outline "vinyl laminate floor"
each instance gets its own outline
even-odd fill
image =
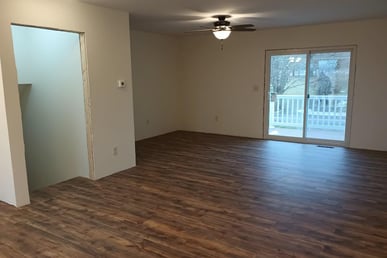
[[[387,257],[387,152],[353,150],[341,148],[326,149],[317,146],[184,132],[175,133],[137,142],[137,167],[97,181],[78,178],[31,193],[32,205],[18,209],[0,203],[0,257],[241,257]]]

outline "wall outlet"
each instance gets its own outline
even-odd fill
[[[117,83],[117,87],[120,88],[125,88],[127,85],[125,80],[118,80]]]
[[[113,148],[113,155],[116,156],[118,155],[118,147],[117,146]]]

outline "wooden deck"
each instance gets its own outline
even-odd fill
[[[228,257],[387,257],[387,153],[336,148],[331,149],[308,145],[183,132],[182,131],[138,142],[138,167],[94,182],[86,179],[78,178],[32,193],[32,205],[19,209],[0,203],[0,257]]]

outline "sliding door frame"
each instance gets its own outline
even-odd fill
[[[349,147],[350,143],[352,114],[356,71],[356,67],[357,45],[347,45],[345,46],[339,46],[321,47],[309,48],[287,49],[267,49],[265,52],[264,98],[264,104],[263,113],[264,121],[263,125],[264,139],[295,142],[301,143],[320,144]],[[305,101],[309,90],[309,71],[311,55],[318,53],[328,53],[330,52],[350,52],[351,54],[348,88],[348,95],[346,117],[345,140],[341,141],[309,138],[306,137],[307,121],[307,102],[304,101],[303,137],[278,136],[269,134],[269,131],[270,91],[271,57],[275,55],[290,55],[305,54],[307,59],[306,60],[305,91]]]

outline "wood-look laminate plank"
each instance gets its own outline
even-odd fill
[[[97,181],[78,178],[34,192],[31,197],[32,205],[18,209],[0,203],[0,257],[223,257],[387,257],[387,152],[344,149],[338,147],[331,149],[308,145],[186,132],[177,132],[137,142],[137,167]]]

